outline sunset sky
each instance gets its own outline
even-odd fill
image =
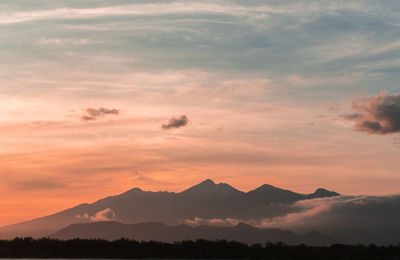
[[[199,1],[107,0],[2,0],[0,4],[0,183],[0,226],[49,214],[82,203],[121,193],[134,187],[150,190],[180,191],[208,178],[218,182],[226,182],[243,191],[251,190],[265,183],[299,192],[310,193],[319,187],[351,195],[367,194],[380,195],[400,194],[400,2],[371,0],[335,1],[330,0],[306,1],[205,0]]]

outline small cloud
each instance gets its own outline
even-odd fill
[[[81,215],[79,215],[79,214],[75,216],[75,218],[85,220],[89,220],[94,222],[99,221],[111,221],[115,220],[115,214],[110,208],[106,208],[106,209],[99,211],[93,216],[89,216],[88,212]]]
[[[111,221],[115,220],[115,214],[111,209],[107,208],[103,210],[96,213],[94,216],[90,217],[90,220],[93,221]]]
[[[89,219],[89,215],[87,213],[83,213],[85,214],[79,215],[79,214],[75,216],[75,218],[80,219]]]
[[[98,119],[107,115],[118,115],[120,114],[120,110],[116,109],[110,109],[101,107],[97,109],[95,108],[88,108],[85,110],[85,114],[80,117],[83,121],[93,121]]]
[[[178,128],[183,127],[187,125],[189,121],[188,117],[184,115],[183,115],[178,118],[171,118],[167,124],[163,124],[161,127],[161,128],[166,130],[174,128]]]
[[[358,99],[353,101],[353,110],[357,113],[341,115],[342,118],[346,120],[355,120],[355,126],[356,130],[373,134],[385,134],[400,133],[400,95],[390,95],[383,91],[376,96],[369,98]]]

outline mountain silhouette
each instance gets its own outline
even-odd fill
[[[245,194],[245,193],[234,188],[228,184],[224,183],[218,183],[220,184],[213,183],[215,182],[210,179],[208,179],[198,184],[193,186],[188,189],[183,191],[181,194],[187,196],[237,196]]]
[[[302,194],[278,188],[265,184],[247,193],[236,189],[228,184],[222,183],[217,184],[209,179],[178,193],[170,192],[158,192],[144,191],[139,188],[133,188],[121,194],[104,198],[90,204],[82,204],[55,214],[0,228],[0,238],[12,238],[16,236],[26,236],[39,237],[48,235],[71,224],[78,223],[87,223],[100,220],[115,220],[128,224],[155,221],[173,225],[197,218],[210,219],[221,218],[253,219],[282,216],[295,211],[294,207],[288,207],[292,203],[299,200],[336,196],[340,194],[322,189],[310,194]]]
[[[309,195],[310,198],[314,198],[329,197],[338,196],[341,194],[335,193],[337,192],[329,191],[327,190],[322,188],[318,188],[314,193]]]
[[[243,223],[240,223],[235,226],[227,227],[222,227],[202,225],[193,227],[185,225],[168,226],[158,222],[153,222],[134,224],[129,225],[110,221],[108,222],[100,222],[73,224],[50,235],[50,237],[64,240],[77,238],[86,239],[95,239],[100,238],[110,240],[116,240],[122,238],[126,238],[141,241],[151,241],[172,242],[186,240],[195,240],[199,239],[216,240],[221,240],[223,239],[244,242],[250,244],[272,242],[283,242],[289,244],[326,245],[336,242],[329,237],[317,232],[311,232],[304,235],[300,235],[290,231],[278,229],[259,229]]]

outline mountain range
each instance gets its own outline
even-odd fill
[[[50,237],[64,240],[77,238],[86,239],[92,239],[101,238],[113,241],[121,238],[125,238],[140,241],[152,241],[171,242],[187,240],[195,240],[199,239],[218,240],[226,239],[252,244],[258,243],[263,244],[267,242],[283,242],[287,244],[299,244],[303,243],[309,245],[328,245],[335,242],[333,239],[318,232],[309,232],[303,235],[297,234],[291,231],[278,229],[261,229],[242,223],[232,226],[226,227],[202,225],[193,227],[183,224],[172,226],[168,226],[159,222],[151,222],[135,224],[123,224],[118,222],[109,221],[105,222],[98,222],[73,224],[65,228],[50,235]]]
[[[82,204],[51,215],[7,226],[0,228],[0,238],[12,238],[16,236],[25,236],[38,237],[47,236],[72,224],[81,223],[90,223],[96,221],[116,221],[128,224],[147,222],[160,222],[170,225],[182,224],[195,219],[223,219],[227,218],[244,219],[255,219],[279,217],[299,210],[290,206],[297,201],[338,196],[338,193],[320,188],[310,194],[297,193],[265,184],[248,192],[243,192],[225,183],[216,184],[209,179],[178,193],[170,192],[158,192],[144,191],[139,188],[134,188],[116,196],[110,196],[89,204]]]

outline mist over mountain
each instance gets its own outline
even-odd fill
[[[221,240],[223,239],[244,242],[250,244],[260,243],[263,244],[267,241],[274,242],[284,242],[288,244],[299,244],[303,243],[309,245],[328,245],[338,241],[317,232],[312,232],[301,235],[295,233],[291,231],[278,229],[260,229],[241,223],[234,226],[226,227],[212,226],[202,225],[193,227],[186,225],[180,225],[170,226],[157,222],[152,222],[129,225],[111,221],[106,222],[101,222],[73,224],[49,236],[51,237],[65,240],[77,238],[92,239],[101,238],[111,240],[116,240],[122,238],[126,238],[141,241],[151,241],[172,242],[186,240],[195,240],[199,239],[216,240]]]
[[[236,189],[228,184],[224,183],[217,184],[209,179],[178,193],[170,192],[158,192],[144,191],[139,188],[134,188],[116,196],[110,196],[89,204],[83,204],[54,214],[29,221],[0,228],[0,238],[12,238],[16,236],[31,236],[35,237],[46,236],[73,223],[87,223],[95,221],[114,220],[128,224],[153,221],[162,222],[169,225],[183,223],[187,220],[198,219],[224,219],[228,218],[245,220],[277,217],[299,211],[290,204],[300,200],[336,196],[340,194],[334,192],[322,193],[318,190],[310,194],[301,194],[267,185],[263,185],[247,193]]]

